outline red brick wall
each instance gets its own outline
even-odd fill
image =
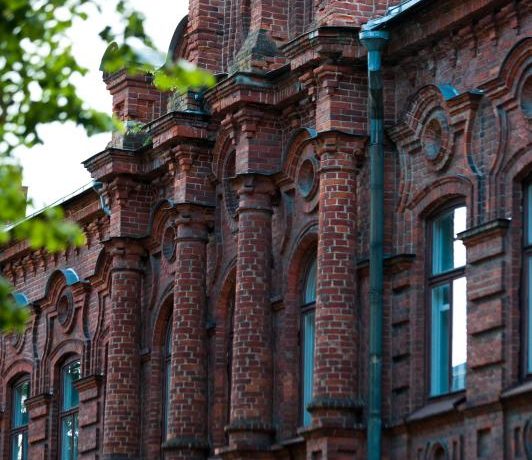
[[[95,192],[87,191],[64,204],[69,216],[81,223],[88,237],[88,246],[52,256],[17,242],[0,251],[0,268],[17,289],[26,293],[33,305],[32,319],[23,335],[0,337],[0,456],[7,458],[12,381],[25,373],[31,375],[30,458],[51,460],[57,453],[58,372],[65,358],[79,356],[83,378],[77,385],[80,392],[80,458],[162,458],[163,448],[171,458],[233,458],[364,459],[369,331],[368,251],[369,247],[369,174],[367,154],[367,87],[365,53],[351,28],[319,28],[310,37],[298,35],[321,25],[356,25],[383,11],[386,5],[333,1],[192,1],[183,54],[199,65],[216,72],[229,71],[249,32],[262,27],[277,46],[278,57],[254,64],[259,73],[227,77],[205,96],[206,113],[182,112],[153,121],[153,148],[135,152],[110,149],[85,162],[94,178],[104,183],[103,195],[112,212],[106,217]],[[384,56],[385,116],[385,250],[383,392],[384,459],[524,459],[530,453],[531,397],[522,373],[522,183],[531,173],[530,119],[523,107],[530,102],[522,89],[531,71],[531,12],[522,2],[450,1],[429,4],[391,25],[391,39]],[[462,202],[468,207],[467,257],[468,299],[468,369],[466,391],[435,400],[428,397],[428,376],[427,222],[445,203]],[[315,397],[311,427],[299,427],[300,350],[299,317],[303,268],[314,250],[318,250],[318,283]],[[115,97],[114,111],[135,120],[152,121],[167,111],[164,96],[155,94],[146,79],[125,79],[107,82]],[[162,440],[164,334],[171,319],[174,326],[170,438]],[[66,289],[75,299],[65,321],[60,323],[56,304]],[[68,287],[61,270],[71,266],[82,280]],[[276,61],[288,66],[263,75]]]

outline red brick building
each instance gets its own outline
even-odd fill
[[[84,162],[96,184],[63,202],[67,214],[85,229],[88,245],[54,256],[17,242],[0,252],[0,270],[16,287],[18,301],[29,304],[33,314],[25,333],[0,338],[0,450],[2,458],[55,459],[364,459],[367,454],[369,339],[369,170],[367,53],[359,38],[360,28],[389,31],[390,38],[382,54],[385,135],[384,282],[382,405],[383,459],[532,459],[532,191],[532,20],[530,0],[411,0],[395,7],[376,0],[190,0],[189,16],[178,25],[170,46],[169,59],[184,57],[217,74],[218,86],[204,93],[160,94],[145,77],[130,77],[121,72],[103,78],[113,98],[113,111],[124,120],[143,123],[144,129],[114,136],[108,148]]]

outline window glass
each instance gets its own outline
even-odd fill
[[[78,406],[79,402],[79,397],[78,392],[74,386],[74,382],[80,378],[80,361],[76,361],[71,364],[67,366],[63,369],[63,402],[62,407],[63,411],[69,410]]]
[[[532,184],[529,184],[527,187],[526,197],[527,203],[528,216],[527,221],[527,230],[526,234],[527,236],[526,241],[527,245],[528,245],[532,244],[532,189]]]
[[[466,261],[466,251],[462,241],[457,238],[457,234],[465,230],[466,226],[466,207],[459,207],[446,212],[433,221],[433,241],[432,264],[432,274],[435,275],[443,273],[465,265]]]
[[[12,387],[11,429],[10,442],[10,460],[26,460],[28,451],[28,411],[26,407],[26,400],[28,399],[30,386],[29,380],[25,380]]]
[[[309,267],[307,273],[305,285],[304,298],[304,302],[305,304],[317,301],[316,300],[316,284],[317,266],[317,262],[315,257]]]
[[[301,381],[301,394],[300,399],[302,418],[302,422],[305,427],[311,423],[311,415],[306,408],[312,399],[314,364],[315,317],[316,286],[317,264],[316,257],[314,257],[308,266],[303,289],[303,303],[301,313]]]
[[[61,413],[60,428],[61,432],[60,437],[60,456],[61,460],[77,460],[78,456],[78,438],[79,434],[78,417],[79,394],[74,384],[81,377],[80,368],[80,361],[75,361],[62,368],[62,390]]]
[[[450,314],[449,293],[449,285],[437,286],[432,291],[432,310],[431,351],[431,395],[435,396],[448,392],[448,388],[449,378],[448,374],[449,360],[449,344],[448,340],[449,334],[449,319]]]
[[[464,270],[466,262],[466,250],[462,241],[458,239],[457,235],[466,229],[466,207],[462,206],[445,211],[432,222],[432,271],[429,280],[429,286],[431,294],[430,315],[431,322],[430,331],[431,336],[430,367],[430,395],[435,396],[464,389],[466,381],[467,341],[467,286]]]
[[[25,381],[14,387],[13,392],[13,403],[12,426],[14,428],[16,428],[24,426],[28,424],[28,413],[26,408],[25,403],[29,396],[29,381]]]
[[[303,396],[302,400],[303,408],[303,425],[306,426],[311,423],[311,416],[307,409],[308,404],[311,402],[312,396],[314,361],[314,356],[315,316],[314,311],[310,311],[303,315],[303,333],[304,337],[303,344]]]
[[[452,315],[453,319],[452,340],[452,391],[460,390],[465,388],[466,365],[467,357],[467,311],[466,278],[462,277],[453,281],[453,304]]]
[[[532,374],[532,329],[531,325],[532,311],[532,294],[531,296],[532,288],[532,257],[528,257],[528,316],[528,347],[527,368],[528,372]]]
[[[19,433],[12,436],[11,449],[11,460],[27,460],[28,443],[27,432],[23,433]]]

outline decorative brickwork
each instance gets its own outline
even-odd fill
[[[78,459],[237,459],[360,460],[366,458],[369,321],[369,183],[366,51],[357,38],[362,24],[383,14],[397,2],[325,0],[190,0],[189,16],[177,26],[170,48],[171,59],[186,58],[219,75],[216,87],[203,93],[160,94],[147,76],[103,75],[113,99],[112,112],[137,128],[123,135],[115,133],[109,147],[83,163],[99,185],[64,202],[66,215],[80,223],[87,236],[87,246],[54,255],[30,249],[25,242],[14,242],[0,251],[0,270],[12,283],[20,299],[28,299],[32,314],[24,332],[0,337],[0,458],[9,459],[12,447],[13,385],[29,379],[27,459],[55,460],[60,453],[61,368],[79,359],[82,377],[73,384],[79,395]],[[383,57],[385,156],[383,367],[383,459],[522,460],[532,456],[532,393],[527,352],[532,336],[528,255],[532,249],[523,229],[530,228],[532,157],[531,139],[532,19],[528,0],[428,0],[390,10],[386,26],[391,36]],[[431,397],[432,349],[435,311],[445,319],[454,301],[433,301],[434,288],[466,275],[467,355],[464,390]],[[466,230],[455,237],[465,242],[467,265],[433,276],[431,261],[436,247],[434,221],[445,211],[457,206],[467,207]],[[316,299],[305,306],[308,266],[317,254]],[[439,224],[447,242],[456,243],[450,228]]]

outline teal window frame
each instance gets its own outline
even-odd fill
[[[300,310],[300,372],[301,376],[300,381],[300,408],[299,412],[300,424],[303,426],[309,426],[312,420],[310,412],[308,410],[308,406],[312,399],[313,393],[314,361],[315,335],[315,317],[316,295],[317,271],[317,258],[315,253],[307,264],[302,291],[302,304]]]
[[[9,456],[10,460],[27,460],[28,456],[28,432],[29,416],[25,401],[29,398],[30,390],[30,381],[29,376],[24,376],[16,381],[11,387],[11,422],[9,438]]]
[[[61,387],[60,396],[59,429],[59,460],[77,460],[78,456],[79,422],[79,394],[75,386],[75,382],[81,378],[81,364],[79,359],[69,361],[61,367],[60,378]]]
[[[457,238],[457,234],[466,229],[467,209],[463,204],[455,204],[440,211],[430,222],[430,257],[428,285],[429,327],[429,397],[436,397],[464,390],[466,385],[467,355],[467,281],[465,276],[466,254],[465,245]]]

